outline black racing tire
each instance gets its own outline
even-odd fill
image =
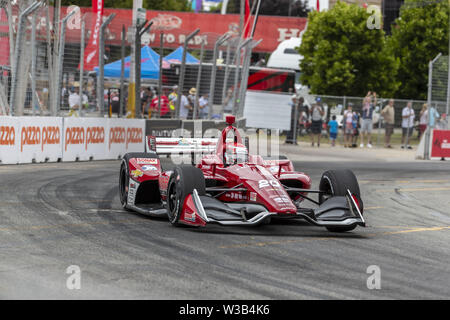
[[[128,163],[131,158],[155,158],[159,159],[159,156],[153,152],[147,153],[128,153],[123,156],[119,176],[119,197],[122,208],[128,211],[132,211],[126,207],[127,203],[128,193],[127,188],[129,185],[129,172]]]
[[[331,170],[324,172],[321,178],[319,186],[319,191],[325,191],[326,194],[319,193],[319,203],[321,204],[326,201],[329,197],[334,196],[345,196],[347,193],[347,188],[354,195],[355,195],[358,201],[360,211],[363,213],[363,202],[361,198],[359,184],[355,175],[351,170],[345,169],[343,170]],[[356,226],[346,226],[326,227],[329,231],[334,232],[344,232],[353,230]]]
[[[182,207],[185,199],[195,188],[200,196],[206,195],[205,179],[203,173],[199,168],[189,165],[182,165],[176,167],[169,180],[167,192],[167,197],[166,206],[170,223],[175,226],[179,226],[179,219],[183,209]]]

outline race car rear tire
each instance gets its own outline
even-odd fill
[[[127,189],[129,185],[129,172],[128,163],[131,158],[155,158],[159,159],[159,157],[156,153],[152,152],[146,153],[140,153],[134,152],[136,153],[128,153],[123,156],[120,170],[119,179],[119,198],[122,206],[124,210],[131,211],[125,206],[127,205],[128,193]]]
[[[347,195],[347,188],[357,198],[357,202],[359,206],[361,213],[363,213],[363,202],[361,199],[359,184],[355,175],[351,170],[346,169],[344,170],[330,170],[323,173],[319,186],[319,190],[327,192],[326,194],[319,193],[319,203],[321,204],[325,201],[331,196],[343,196]],[[328,230],[332,232],[344,232],[353,230],[357,225],[352,226],[345,226],[327,227]]]
[[[196,189],[199,195],[202,196],[206,194],[205,179],[203,173],[199,168],[188,165],[182,165],[176,167],[169,180],[167,194],[167,200],[166,204],[169,220],[172,225],[178,226],[180,217],[183,209],[183,204],[186,197]]]

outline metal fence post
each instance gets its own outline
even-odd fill
[[[439,59],[442,54],[440,52],[433,60],[429,62],[428,83],[428,95],[427,99],[428,113],[428,124],[426,132],[425,140],[424,159],[429,161],[430,157],[429,151],[431,140],[431,117],[430,117],[432,98],[432,88],[433,68],[433,64]],[[409,130],[408,128],[408,132],[409,134]]]
[[[197,117],[198,110],[199,104],[199,98],[200,84],[202,68],[204,51],[205,40],[203,38],[202,41],[200,54],[200,58],[198,70],[196,85],[196,90],[194,106],[193,115],[193,119],[196,119]]]
[[[61,103],[62,90],[63,74],[63,64],[64,54],[65,40],[66,26],[66,22],[75,14],[75,10],[71,12],[63,19],[62,18],[61,26],[61,30],[59,46],[58,59],[58,64],[57,68],[58,72],[58,76],[57,78],[58,80],[56,92],[56,108],[52,111],[54,111],[53,116],[56,116],[58,111],[60,111]]]
[[[249,41],[249,45],[246,49],[246,53],[245,58],[243,64],[243,76],[241,82],[242,83],[239,101],[239,108],[237,116],[242,116],[243,114],[243,108],[245,104],[245,97],[247,89],[248,83],[249,71],[251,60],[251,54],[253,49],[261,43],[262,39],[254,43]]]
[[[31,65],[31,82],[32,98],[31,105],[33,117],[35,114],[35,106],[37,101],[36,96],[37,92],[36,91],[36,19],[37,21],[36,10],[33,14],[32,19],[32,24],[31,45],[31,54],[32,58]]]
[[[447,87],[446,112],[447,122],[448,120],[450,104],[450,52],[449,50],[448,58],[448,66],[447,70],[448,74]],[[449,38],[449,48],[450,50],[450,36]]]
[[[182,60],[179,81],[177,96],[176,105],[176,118],[180,118],[180,110],[181,100],[183,92],[184,80],[185,72],[186,56],[187,48],[189,40],[193,38],[194,36],[200,32],[199,28],[187,36],[184,43]]]
[[[80,53],[80,63],[79,88],[79,92],[81,103],[80,109],[80,114],[82,117],[83,113],[82,111],[83,105],[83,99],[84,79],[84,62],[85,42],[85,21],[84,17],[82,17],[81,26],[81,32]]]
[[[235,74],[234,82],[233,99],[233,115],[237,114],[236,113],[237,102],[238,96],[238,85],[240,69],[241,55],[241,51],[246,45],[252,41],[252,40],[250,37],[240,44],[238,46],[235,57],[236,57]]]
[[[100,28],[99,37],[99,72],[97,80],[97,100],[98,98],[97,104],[99,107],[101,116],[103,117],[105,113],[104,98],[104,50],[105,44],[104,35],[104,31],[109,24],[115,16],[117,14],[113,13],[102,23]]]
[[[223,82],[222,97],[221,104],[223,104],[225,99],[228,85],[229,68],[230,60],[230,54],[231,42],[229,41],[227,41],[227,47],[226,56],[224,81]]]
[[[141,38],[144,33],[150,28],[153,23],[154,22],[150,22],[147,26],[148,20],[146,20],[141,24],[136,26],[135,43],[135,80],[136,78],[135,87],[135,107],[134,105],[135,111],[135,117],[140,119],[143,115],[142,112],[140,95],[141,79]]]
[[[118,116],[119,118],[122,116],[124,108],[124,100],[125,96],[124,85],[125,63],[125,42],[126,34],[125,25],[122,25],[122,29],[121,50],[121,65],[120,86],[120,91],[119,100],[120,98],[119,107],[119,112]]]
[[[211,73],[210,88],[208,104],[209,111],[208,114],[208,119],[211,119],[213,105],[216,77],[216,72],[218,53],[218,49],[223,42],[230,38],[230,35],[227,34],[221,35],[215,43],[213,57],[213,63]]]
[[[163,66],[163,58],[164,42],[164,34],[162,31],[160,34],[160,49],[159,66],[159,70],[158,89],[158,108],[156,117],[158,118],[160,117],[161,107],[162,86]]]
[[[11,85],[10,108],[10,114],[13,115],[17,107],[16,105],[17,101],[17,89],[18,80],[19,76],[24,76],[19,74],[19,63],[21,56],[23,36],[24,32],[25,34],[24,26],[26,22],[26,17],[30,14],[37,10],[41,3],[42,2],[36,1],[28,7],[19,15],[19,19],[17,32],[16,39],[15,52],[13,60],[14,64]]]

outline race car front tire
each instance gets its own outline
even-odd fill
[[[319,203],[321,204],[327,200],[331,196],[347,196],[347,189],[356,197],[359,208],[362,214],[363,212],[363,203],[361,199],[359,184],[356,177],[352,171],[347,169],[342,170],[331,170],[324,172],[320,181],[319,188],[320,191],[325,191],[325,194],[319,193]],[[327,227],[328,230],[332,232],[344,232],[353,230],[357,225],[352,226],[345,226]]]
[[[199,168],[188,165],[182,165],[176,167],[169,181],[167,193],[167,200],[166,204],[169,220],[172,225],[178,226],[180,217],[183,210],[184,199],[196,189],[199,195],[202,196],[206,194],[205,179],[203,173]]]
[[[127,189],[129,185],[129,170],[128,163],[131,158],[155,158],[159,159],[159,157],[156,153],[152,152],[146,153],[139,153],[135,152],[133,153],[128,153],[123,156],[120,170],[119,179],[119,196],[121,205],[125,210],[130,211],[127,207],[128,192]]]

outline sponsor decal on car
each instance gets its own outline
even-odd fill
[[[139,183],[135,182],[133,182],[130,180],[128,191],[128,195],[127,202],[129,205],[134,205],[136,193],[136,191],[139,185]]]
[[[226,197],[228,197],[232,199],[241,200],[245,200],[246,198],[242,193],[238,192],[228,192],[227,194],[226,192]]]
[[[279,169],[279,166],[273,166],[268,169],[273,173],[278,173]],[[281,172],[285,172],[286,171],[283,167],[281,170]]]
[[[257,194],[254,192],[250,192],[249,199],[251,201],[252,201],[256,202],[257,200]]]
[[[141,170],[137,169],[136,170],[132,170],[131,173],[131,175],[135,178],[141,177],[143,176],[143,172]]]
[[[158,159],[154,158],[136,158],[137,164],[158,164]]]
[[[185,214],[185,220],[192,221],[190,222],[195,222],[195,212],[191,212],[191,213],[186,211]]]
[[[156,171],[157,169],[158,168],[152,165],[145,165],[140,168],[144,171]]]

